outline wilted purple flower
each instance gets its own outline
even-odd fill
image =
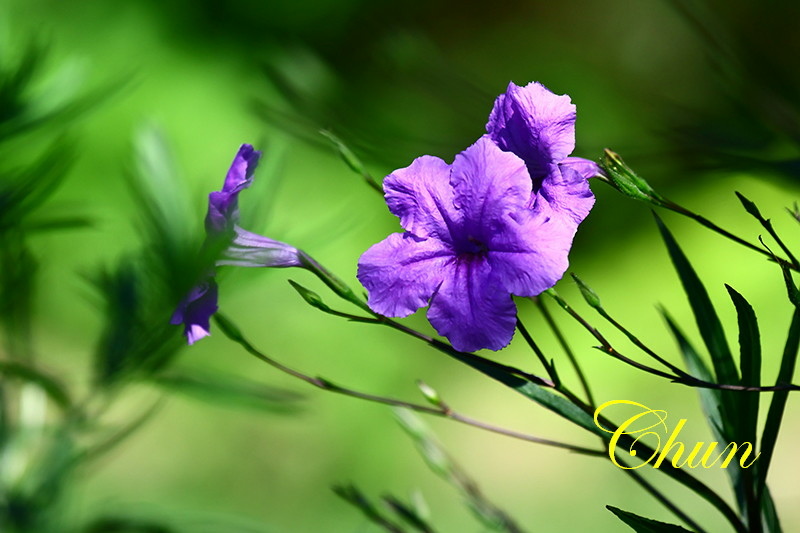
[[[488,135],[501,149],[515,154],[524,161],[532,180],[531,205],[543,198],[551,204],[556,215],[567,215],[576,225],[585,218],[593,205],[594,199],[588,184],[588,178],[603,174],[594,161],[569,156],[575,147],[575,130],[576,108],[568,95],[556,95],[537,81],[521,87],[511,82],[506,92],[496,99],[486,127]]]
[[[369,307],[386,316],[403,317],[430,303],[428,318],[437,331],[463,352],[485,348],[497,350],[509,344],[516,326],[516,307],[510,295],[534,296],[555,285],[569,266],[567,256],[578,224],[586,217],[594,201],[586,179],[599,173],[598,165],[588,160],[567,157],[574,148],[575,109],[567,96],[558,97],[537,83],[521,89],[512,83],[507,93],[497,98],[484,136],[448,164],[436,157],[422,156],[406,168],[395,171],[384,180],[385,197],[390,211],[397,216],[406,232],[393,234],[366,251],[359,260],[358,277],[369,293]]]
[[[466,351],[488,348],[498,350],[510,342],[516,326],[516,307],[510,295],[533,296],[553,286],[567,268],[567,255],[576,227],[553,217],[552,205],[539,201],[530,209],[531,180],[523,160],[510,153],[502,151],[485,135],[456,158],[451,166],[431,155],[417,158],[410,166],[390,174],[383,183],[387,204],[407,231],[393,234],[370,248],[359,259],[358,278],[369,292],[369,305],[375,312],[394,317],[407,316],[430,302],[428,318],[439,333],[448,338],[456,349]]]
[[[222,189],[209,194],[208,212],[205,220],[206,236],[204,248],[221,251],[214,265],[231,265],[251,267],[282,267],[301,266],[298,250],[284,243],[246,231],[238,226],[238,194],[250,185],[261,154],[250,145],[244,143],[237,153],[226,176]],[[190,344],[210,334],[210,318],[217,310],[218,293],[214,266],[210,265],[203,280],[202,278],[191,290],[174,312],[170,323],[184,325],[186,338]]]

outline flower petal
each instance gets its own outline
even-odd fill
[[[463,215],[463,221],[454,233],[453,238],[474,239],[484,242],[499,230],[498,224],[509,211],[524,208],[529,200],[532,186],[530,177],[522,160],[513,154],[499,149],[487,136],[483,136],[477,142],[455,157],[450,178],[450,182],[455,192],[454,205]]]
[[[542,183],[540,188],[532,199],[534,210],[547,211],[547,216],[564,219],[566,224],[570,222],[576,226],[584,220],[594,205],[595,199],[588,182],[588,178],[581,174],[581,170],[588,171],[588,165],[561,165],[553,168],[553,170]]]
[[[204,337],[210,335],[210,318],[217,311],[218,289],[212,273],[208,279],[192,288],[190,292],[178,306],[172,316],[170,322],[175,325],[184,324],[184,333],[190,345]]]
[[[448,246],[435,238],[421,239],[409,233],[395,233],[368,249],[359,259],[357,277],[369,293],[368,305],[376,312],[386,316],[399,317],[407,316],[421,307],[426,306],[442,280],[443,272],[447,264],[455,259],[453,253]]]
[[[427,316],[431,323],[440,334],[446,337],[457,350],[467,352],[485,348],[498,350],[508,345],[513,336],[516,325],[516,307],[509,293],[492,273],[490,265],[483,259],[476,257],[461,258],[449,266],[441,285],[431,300],[431,304]]]
[[[521,215],[523,221],[510,220],[503,232],[498,234],[492,242],[487,257],[493,273],[500,281],[508,292],[520,296],[534,296],[554,286],[568,268],[568,255],[577,226],[569,219],[552,215],[549,205],[545,203],[544,208]]]
[[[594,177],[605,176],[604,172],[596,162],[587,159],[576,157],[567,157],[558,164],[560,168],[568,167],[578,172],[583,178],[588,179]]]
[[[410,166],[392,172],[384,181],[385,198],[390,211],[399,217],[403,228],[419,237],[435,237],[444,241],[449,240],[449,226],[460,216],[453,208],[453,195],[449,180],[451,167],[441,159],[431,156],[421,156],[413,161]]]
[[[245,230],[238,226],[234,226],[235,238],[228,248],[224,250],[221,258],[217,260],[216,265],[254,267],[297,267],[302,266],[299,257],[299,251],[290,245]]]
[[[557,96],[539,83],[533,82],[524,87],[510,83],[506,92],[497,98],[487,124],[487,131],[493,141],[503,150],[512,152],[524,160],[535,183],[547,174],[551,164],[560,162],[574,150],[576,109],[568,95]]]
[[[239,192],[250,186],[254,172],[257,166],[261,153],[248,144],[242,144],[227,173],[222,190],[209,193],[209,205],[205,223],[207,232],[211,234],[221,233],[230,230],[233,223],[238,220],[238,208],[237,201]]]

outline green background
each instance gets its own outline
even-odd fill
[[[32,244],[41,263],[36,347],[46,364],[75,388],[85,387],[101,312],[82,274],[98,266],[112,264],[139,243],[138,206],[123,177],[133,164],[132,138],[148,124],[156,124],[168,141],[199,228],[207,192],[218,188],[238,145],[247,141],[265,151],[255,187],[240,198],[246,228],[301,247],[353,285],[358,254],[400,227],[380,199],[354,176],[316,132],[329,127],[358,152],[378,177],[426,153],[449,159],[481,135],[494,98],[512,80],[519,84],[538,80],[578,105],[576,156],[599,158],[605,146],[619,152],[665,195],[753,241],[763,231],[744,212],[733,193],[737,189],[756,202],[790,244],[796,242],[799,227],[783,210],[797,199],[796,174],[779,166],[753,164],[753,153],[771,161],[795,158],[796,145],[777,134],[770,110],[792,122],[797,115],[754,104],[777,101],[762,85],[792,101],[797,37],[783,27],[794,9],[777,2],[767,15],[744,3],[710,4],[697,26],[664,1],[507,2],[500,7],[483,2],[376,2],[348,0],[194,2],[5,0],[0,6],[0,54],[12,58],[32,36],[50,43],[48,70],[89,88],[127,82],[73,130],[80,154],[68,181],[49,203],[91,216],[91,228],[38,236]],[[372,497],[421,491],[440,531],[480,531],[455,491],[429,471],[386,407],[318,391],[279,374],[217,333],[181,353],[179,365],[246,377],[305,394],[301,414],[266,414],[170,396],[152,421],[111,454],[81,473],[68,495],[72,518],[110,511],[166,517],[190,531],[226,531],[221,515],[273,531],[377,532],[329,489],[332,484],[353,482]],[[237,322],[254,344],[286,364],[366,392],[422,401],[414,380],[424,379],[461,413],[535,435],[590,446],[594,439],[522,398],[398,332],[343,321],[308,308],[285,281],[290,277],[334,301],[306,271],[252,270],[229,272],[222,282],[220,307]],[[610,505],[669,522],[675,519],[608,462],[489,434],[445,420],[427,420],[445,445],[495,502],[531,531],[622,531],[625,526],[603,507]],[[570,267],[600,294],[608,310],[671,361],[680,359],[654,306],[665,305],[699,345],[689,309],[647,208],[595,181],[596,206],[577,234]],[[722,283],[731,284],[754,305],[762,327],[765,382],[774,379],[791,312],[777,267],[674,214],[663,215],[705,281],[735,345],[735,315]],[[628,399],[668,411],[671,423],[686,417],[685,442],[711,441],[694,390],[636,372],[592,349],[593,339],[556,313],[594,386],[596,400]],[[790,401],[769,481],[786,532],[800,529],[797,444],[800,440],[797,402]],[[521,316],[566,377],[576,383],[559,348],[530,302],[518,300]],[[725,526],[711,509],[654,472],[643,472],[716,532]],[[164,393],[145,386],[132,391],[107,415],[107,423],[133,416]],[[542,368],[517,337],[506,351],[484,355],[537,372]],[[570,279],[556,288],[597,324]],[[727,482],[721,470],[696,472],[719,488]],[[728,45],[753,63],[724,62]],[[430,332],[422,312],[407,321]],[[774,66],[778,73],[746,70],[761,63]],[[715,50],[705,34],[728,38]],[[629,355],[636,351],[610,333]]]

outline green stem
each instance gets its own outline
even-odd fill
[[[575,355],[554,319],[541,298],[535,296],[533,299],[558,341],[571,363],[577,375],[588,402],[592,406],[596,405],[587,379]]]

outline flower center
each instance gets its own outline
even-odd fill
[[[479,257],[485,255],[489,250],[487,245],[481,240],[469,234],[457,247],[458,255],[461,256],[477,256]]]

